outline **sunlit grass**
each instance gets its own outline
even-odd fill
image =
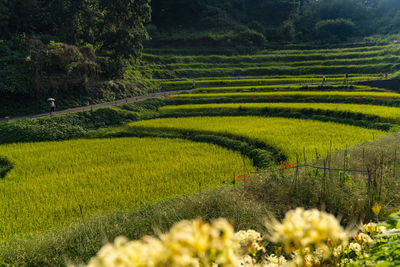
[[[306,157],[310,160],[316,157],[316,152],[324,156],[331,148],[332,151],[342,149],[386,134],[385,132],[376,130],[371,130],[358,127],[334,123],[323,122],[308,120],[246,116],[247,117],[202,117],[172,118],[158,119],[131,123],[129,126],[134,129],[153,129],[169,131],[178,131],[183,132],[187,131],[204,132],[209,132],[219,134],[242,136],[252,139],[260,140],[280,150],[287,155],[290,161],[295,161],[298,155],[303,160],[303,148],[306,152]]]
[[[307,109],[339,111],[345,111],[375,116],[379,117],[379,118],[393,121],[400,119],[400,109],[397,107],[391,107],[371,105],[344,104],[338,103],[223,103],[221,104],[207,104],[177,105],[161,107],[159,110],[163,112],[179,112],[202,111],[206,111],[216,109],[236,110],[240,108],[253,109],[275,108],[296,110]]]
[[[181,94],[169,96],[174,99],[189,99],[212,98],[221,98],[225,97],[230,98],[249,98],[272,97],[283,97],[287,96],[294,97],[292,96],[311,97],[360,97],[393,98],[397,99],[400,98],[400,94],[396,93],[386,92],[366,92],[332,91],[287,91],[283,92],[258,92],[230,93],[216,93],[194,94]]]
[[[119,139],[81,140],[54,142],[19,144],[0,146],[0,155],[12,162],[14,167],[0,182],[0,202],[2,209],[0,216],[0,240],[14,235],[45,231],[57,227],[62,227],[80,219],[94,214],[103,215],[116,210],[129,210],[142,203],[148,203],[180,195],[193,193],[205,188],[216,188],[224,182],[229,183],[235,175],[254,170],[251,161],[243,158],[240,154],[214,145],[174,139],[128,138]]]

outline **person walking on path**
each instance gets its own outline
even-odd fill
[[[192,84],[192,89],[195,89],[196,85],[195,81],[193,81]]]
[[[51,98],[48,99],[48,100],[50,103],[50,110],[51,114],[53,112],[55,112],[55,107],[56,107],[55,103],[55,99]]]
[[[326,76],[324,75],[323,74],[322,84],[325,84],[326,80]]]

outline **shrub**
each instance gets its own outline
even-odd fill
[[[327,41],[345,41],[354,32],[355,26],[355,25],[351,20],[347,19],[339,18],[341,19],[329,20],[323,20],[316,23],[315,29],[318,35],[323,39]]]

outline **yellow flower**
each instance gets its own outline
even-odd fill
[[[381,205],[378,203],[376,201],[372,208],[373,213],[377,216],[378,216],[381,210]]]

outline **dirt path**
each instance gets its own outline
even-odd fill
[[[176,94],[183,92],[188,92],[191,90],[177,90],[173,91],[154,93],[125,99],[93,105],[74,108],[53,112],[53,114],[47,113],[32,115],[13,117],[8,118],[8,121],[13,121],[18,120],[38,118],[51,116],[56,115],[71,113],[90,110],[119,105],[127,103],[137,102],[156,97],[165,96]],[[321,83],[304,83],[303,85],[312,85],[319,84]],[[296,83],[297,84],[279,84],[274,86],[289,85],[300,85]],[[1,123],[7,120],[3,118],[0,118]],[[328,82],[325,84],[334,84],[338,82]],[[357,81],[353,81],[349,84],[357,84]],[[375,82],[373,81],[367,81],[370,82]],[[382,80],[377,80],[380,81]]]
[[[56,111],[51,114],[47,113],[32,115],[13,117],[8,118],[8,121],[12,121],[37,118],[46,117],[63,114],[73,113],[76,112],[92,110],[113,106],[141,101],[152,98],[156,97],[165,96],[176,94],[187,91],[188,90],[178,90],[176,91],[172,91],[155,93],[139,96],[134,97],[115,101],[102,103],[94,105],[80,107],[67,109],[66,110]],[[3,117],[0,121],[7,121]]]

